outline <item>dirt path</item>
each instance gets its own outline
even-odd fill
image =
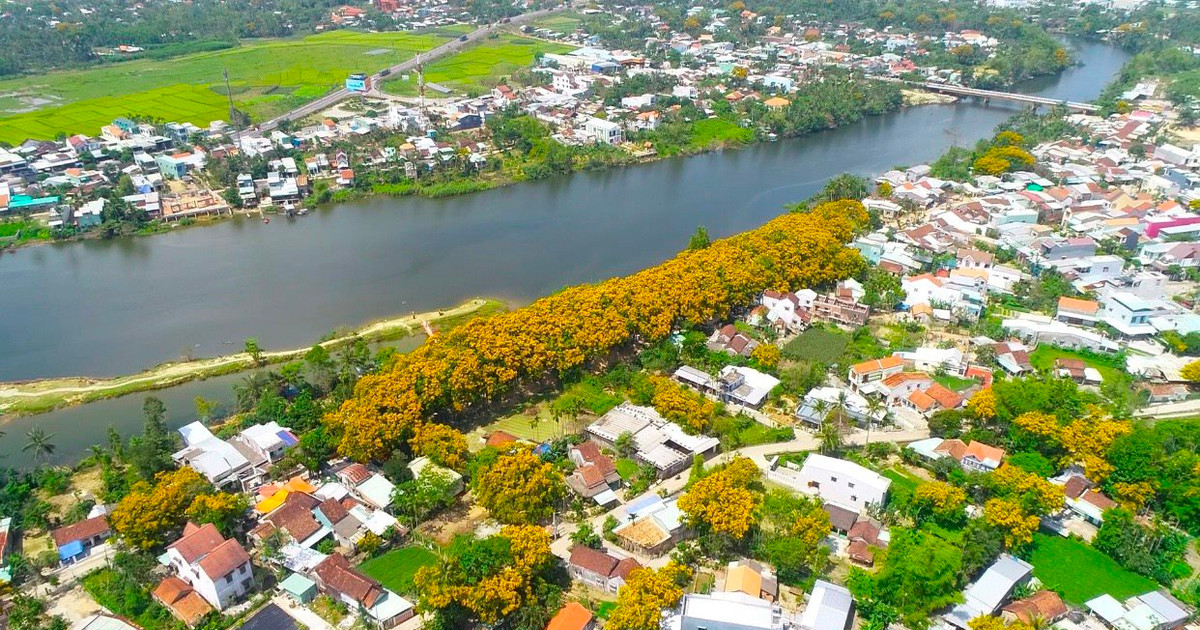
[[[46,412],[61,407],[143,391],[163,388],[194,380],[203,379],[253,368],[257,364],[247,352],[185,362],[166,363],[137,374],[107,379],[94,379],[83,377],[58,378],[0,384],[0,413],[16,416]],[[348,343],[357,337],[368,339],[432,330],[432,323],[475,313],[494,303],[483,299],[474,299],[451,309],[411,315],[379,321],[344,335],[320,343],[323,347],[332,348]],[[260,364],[279,363],[299,359],[310,350],[312,346],[290,350],[261,352]]]

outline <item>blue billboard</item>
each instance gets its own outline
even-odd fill
[[[370,82],[366,74],[360,73],[355,73],[348,76],[345,82],[345,87],[347,90],[359,92],[365,92],[369,90],[370,86]]]

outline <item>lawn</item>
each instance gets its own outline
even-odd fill
[[[936,382],[953,391],[962,391],[976,384],[976,380],[961,378],[948,374],[938,375],[934,374],[933,378]]]
[[[848,335],[836,330],[817,327],[813,327],[803,333],[795,339],[786,344],[782,350],[784,356],[791,359],[807,361],[814,361],[826,364],[834,363],[843,355],[850,340]]]
[[[636,461],[628,458],[620,458],[615,461],[615,468],[622,480],[628,482],[638,473],[639,467]]]
[[[430,551],[422,547],[410,546],[397,549],[362,563],[358,568],[364,573],[382,583],[384,587],[401,594],[411,594],[413,590],[413,577],[421,567],[430,565],[436,562],[436,556]]]
[[[0,140],[16,144],[30,137],[49,139],[61,132],[97,134],[100,127],[123,115],[138,115],[205,126],[211,121],[229,119],[222,75],[227,68],[235,103],[257,120],[265,119],[317,97],[341,84],[351,72],[373,72],[411,58],[419,51],[428,50],[464,32],[464,27],[417,33],[365,33],[341,30],[299,38],[254,41],[231,49],[193,53],[166,60],[144,59],[110,63],[84,69],[59,71],[0,81],[0,94],[8,95],[2,103],[6,108],[0,115]]]
[[[705,149],[716,146],[744,144],[753,141],[754,134],[752,130],[741,127],[734,123],[720,118],[708,118],[695,122],[692,129],[692,144],[695,149]]]
[[[921,483],[921,479],[911,474],[896,468],[891,468],[881,472],[882,475],[892,481],[889,490],[890,502],[894,504],[902,507],[908,503],[912,496],[917,486]]]
[[[1120,600],[1158,588],[1158,584],[1149,578],[1133,573],[1121,567],[1111,558],[1079,541],[1058,536],[1037,533],[1034,542],[1035,546],[1031,559],[1035,576],[1048,588],[1059,592],[1068,603],[1081,604],[1097,596],[1107,593]]]
[[[1053,369],[1055,360],[1060,358],[1079,359],[1083,360],[1085,364],[1098,370],[1105,381],[1116,379],[1123,373],[1123,369],[1119,367],[1115,358],[1093,355],[1086,356],[1081,353],[1044,344],[1040,344],[1034,352],[1029,355],[1030,363],[1037,369]]]
[[[582,21],[582,17],[573,13],[565,13],[547,17],[530,24],[535,29],[547,29],[564,33],[569,33],[575,31]]]
[[[508,34],[504,34],[494,39],[488,39],[457,54],[434,61],[424,69],[425,80],[461,93],[481,93],[498,84],[499,80],[522,68],[532,65],[537,53],[564,53],[573,50],[572,46]],[[418,93],[417,75],[410,72],[408,81],[398,78],[384,83],[384,90],[390,93],[412,96]],[[427,96],[437,96],[437,92],[427,91]]]

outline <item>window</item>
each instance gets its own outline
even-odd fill
[[[855,486],[856,485],[852,482],[849,482],[848,485],[849,488],[854,488]]]
[[[831,476],[831,482],[837,482],[838,480],[838,478],[834,476]]]
[[[857,497],[854,495],[853,495],[850,497],[852,502],[857,502]]]

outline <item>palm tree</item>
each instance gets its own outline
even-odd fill
[[[40,460],[44,463],[47,458],[54,453],[56,446],[50,441],[54,434],[47,434],[41,427],[34,427],[28,431],[27,436],[28,441],[22,449],[23,452],[32,452],[35,460]]]

